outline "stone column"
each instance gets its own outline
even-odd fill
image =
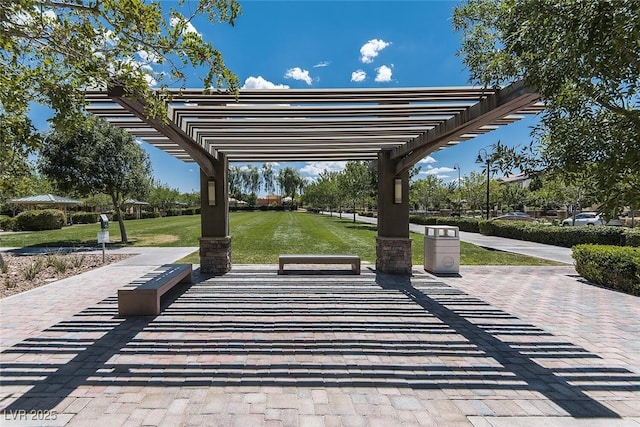
[[[400,274],[412,274],[412,264],[411,241],[409,237],[409,176],[408,172],[399,175],[395,175],[395,163],[391,160],[389,151],[381,151],[378,156],[378,234],[376,242],[376,271],[383,273]],[[396,199],[396,192],[397,184],[400,184],[400,200]]]
[[[224,154],[219,153],[218,158],[213,164],[216,175],[214,179],[201,171],[200,175],[201,191],[201,217],[200,260],[200,268],[203,273],[223,274],[231,270],[231,238],[229,234],[229,226],[228,193],[227,176],[228,162]]]

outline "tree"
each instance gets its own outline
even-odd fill
[[[33,172],[33,169],[28,158],[30,154],[34,154],[40,146],[41,141],[41,137],[25,116],[21,114],[8,114],[2,113],[2,104],[0,100],[0,200],[12,194],[19,192],[24,179],[28,181]],[[2,78],[0,75],[0,83]]]
[[[164,89],[186,84],[186,67],[202,69],[204,87],[236,91],[239,85],[237,77],[225,66],[221,53],[201,37],[192,23],[204,16],[210,23],[227,23],[233,25],[240,12],[237,0],[213,0],[181,1],[179,7],[163,10],[163,5],[177,3],[138,1],[87,1],[9,0],[3,2],[0,11],[0,152],[0,190],[10,183],[12,178],[24,174],[28,155],[38,150],[39,141],[29,118],[29,106],[35,103],[52,108],[55,112],[53,123],[74,123],[83,112],[85,88],[122,86],[132,96],[144,99],[149,114],[158,117],[166,117],[163,97],[152,94],[152,88]]]
[[[262,181],[264,185],[265,192],[267,193],[267,203],[270,194],[272,194],[275,190],[275,173],[274,168],[272,163],[263,163],[262,168]]]
[[[325,170],[320,173],[316,181],[306,186],[302,199],[304,204],[316,209],[324,210],[328,209],[331,215],[335,207],[337,207],[339,203],[338,177],[341,173],[332,171]]]
[[[305,181],[304,179],[297,170],[290,167],[285,168],[280,170],[277,179],[280,186],[283,189],[285,197],[291,197],[292,201],[294,200],[298,191],[302,191],[305,185]]]
[[[342,195],[347,203],[350,203],[353,208],[353,222],[356,222],[356,207],[358,202],[363,202],[370,195],[372,184],[371,173],[366,163],[358,161],[349,161],[345,166],[344,170],[338,175],[338,190]]]
[[[473,0],[455,8],[453,26],[464,34],[460,52],[474,82],[489,86],[499,86],[521,78],[545,98],[547,108],[534,134],[540,145],[511,155],[503,161],[504,170],[514,166],[528,172],[546,170],[569,177],[576,173],[589,175],[587,192],[597,199],[603,212],[617,212],[623,205],[640,206],[640,194],[638,190],[640,155],[640,60],[640,2],[636,0],[593,0],[588,2],[543,0]]]
[[[174,207],[181,195],[177,189],[171,188],[167,185],[158,182],[154,182],[150,190],[149,195],[146,200],[152,208],[165,212],[169,209]]]
[[[42,172],[56,183],[62,191],[75,191],[83,195],[102,193],[109,194],[114,210],[117,214],[123,244],[128,242],[123,219],[124,215],[123,201],[127,198],[145,199],[151,183],[151,166],[147,155],[131,135],[120,129],[111,126],[104,120],[89,115],[71,131],[55,129],[48,137],[41,153],[40,166]]]
[[[249,202],[250,206],[255,206],[257,199],[257,193],[259,192],[261,184],[261,177],[259,169],[255,166],[251,165],[247,165],[242,171],[242,175],[244,187],[250,195]]]
[[[429,209],[439,205],[440,200],[438,200],[439,192],[438,190],[442,187],[443,183],[442,179],[438,178],[434,175],[429,175],[425,178],[413,181],[410,186],[410,202],[415,206],[423,206],[425,210],[425,216]]]

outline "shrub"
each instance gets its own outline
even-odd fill
[[[576,262],[576,271],[585,279],[596,284],[640,296],[640,249],[636,248],[601,245],[578,245],[573,248],[573,257]]]
[[[90,224],[97,223],[98,221],[99,214],[91,212],[77,212],[72,215],[72,222],[75,224]]]
[[[141,212],[141,219],[158,218],[162,217],[161,216],[160,212]]]
[[[4,230],[6,231],[13,230],[15,225],[15,223],[14,219],[8,216],[2,215],[0,215],[0,230]]]
[[[35,231],[59,229],[63,227],[66,222],[66,216],[63,211],[55,209],[45,209],[47,210],[27,211],[21,213],[15,217],[15,229],[22,231]]]
[[[640,247],[640,230],[639,228],[635,228],[633,229],[627,229],[625,234],[626,240],[626,246]]]
[[[480,224],[480,232],[485,235],[496,236],[529,241],[565,247],[570,247],[580,244],[594,244],[613,245],[617,246],[623,244],[624,240],[624,229],[617,227],[594,226],[576,227],[566,227],[552,226],[533,223],[527,223],[500,221],[482,221]]]
[[[33,280],[42,270],[45,266],[42,258],[38,257],[35,261],[28,265],[23,272],[24,278],[28,280]]]
[[[456,217],[427,217],[423,215],[410,215],[410,223],[425,225],[442,225],[457,226],[460,231],[473,232],[477,233],[480,232],[479,227],[480,220],[474,218]]]

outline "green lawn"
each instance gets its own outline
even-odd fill
[[[298,212],[234,212],[230,214],[230,231],[232,238],[232,259],[234,263],[244,264],[277,263],[278,254],[289,253],[313,253],[358,254],[364,261],[375,262],[375,249],[376,227],[370,224],[354,223],[348,219]],[[140,220],[130,220],[125,223],[131,246],[197,246],[200,235],[200,216],[182,216]],[[59,230],[23,233],[3,236],[0,244],[5,247],[50,246],[98,246],[96,241],[99,224],[69,226]],[[468,265],[561,265],[550,261],[520,255],[488,250],[461,241],[461,264]],[[413,263],[419,265],[423,263],[423,235],[411,234]],[[110,223],[111,240],[117,241],[121,238],[117,223]],[[195,253],[186,258],[185,262],[199,263],[199,256]]]

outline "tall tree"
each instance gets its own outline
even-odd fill
[[[259,192],[261,185],[261,179],[260,170],[256,166],[252,165],[247,165],[243,170],[243,175],[244,187],[250,195],[249,202],[250,200],[250,205],[254,206],[257,200],[257,193]]]
[[[603,212],[615,212],[625,205],[640,207],[640,192],[636,190],[640,181],[640,148],[640,0],[592,0],[587,2],[547,0],[470,0],[454,9],[453,26],[464,34],[460,53],[470,70],[472,81],[489,86],[499,86],[521,78],[542,94],[548,106],[535,133],[540,150],[534,149],[532,154],[512,152],[502,167],[519,167],[527,172],[544,168],[567,177],[577,173],[588,175],[591,186],[586,190],[597,198]]]
[[[40,145],[29,118],[29,106],[37,102],[55,110],[54,123],[73,123],[82,112],[85,88],[123,86],[129,95],[144,98],[149,114],[163,117],[165,109],[162,97],[154,96],[150,88],[177,87],[186,83],[186,68],[199,68],[204,88],[220,88],[236,91],[239,85],[238,79],[225,65],[221,54],[210,42],[203,39],[193,24],[203,18],[212,23],[227,23],[233,25],[240,12],[237,0],[182,0],[178,2],[151,2],[143,0],[113,1],[74,0],[70,1],[28,0],[5,0],[0,8],[0,144],[0,190],[12,181],[5,176],[14,177],[24,173],[26,159]]]
[[[118,215],[119,225],[123,244],[128,242],[124,221],[124,199],[129,198],[144,199],[150,187],[152,171],[148,156],[131,135],[120,129],[112,126],[103,120],[90,115],[75,126],[73,130],[56,130],[48,136],[41,154],[41,171],[56,183],[62,191],[76,191],[82,195],[104,193],[110,196],[114,210]]]
[[[305,185],[305,180],[297,170],[290,167],[285,168],[280,170],[277,179],[280,186],[284,192],[284,197],[291,197],[292,201],[294,200],[299,191],[301,193]]]
[[[264,185],[265,192],[267,193],[267,203],[270,194],[272,194],[275,190],[275,171],[272,163],[263,163],[262,168],[262,181]]]
[[[357,161],[351,161],[346,164],[345,168],[338,176],[338,186],[339,190],[345,198],[353,207],[353,221],[356,222],[356,206],[358,202],[363,202],[366,198],[370,196],[372,185],[372,173],[365,162]]]

